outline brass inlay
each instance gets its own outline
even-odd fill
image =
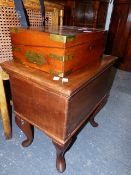
[[[73,69],[69,70],[66,72],[59,71],[59,72],[52,70],[50,70],[50,73],[53,75],[58,75],[60,77],[64,77],[66,74],[66,76],[72,73],[73,71],[71,70]]]
[[[55,75],[59,75],[57,76],[63,77],[64,75],[65,74],[61,71],[58,71],[58,72],[51,69],[50,72],[50,74]]]
[[[53,53],[49,54],[49,57],[57,60],[65,62],[66,61],[72,60],[74,57],[74,55],[68,55],[60,56],[62,55],[52,54]]]
[[[71,35],[66,36],[62,35],[54,34],[50,34],[50,39],[54,41],[65,43],[70,42],[74,40],[75,40],[75,36]]]
[[[41,65],[48,63],[47,62],[43,55],[37,53],[33,51],[26,51],[25,56],[28,61],[36,64]]]

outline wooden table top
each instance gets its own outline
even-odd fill
[[[117,58],[113,56],[109,56],[105,55],[101,60],[101,63],[96,63],[89,66],[88,64],[84,69],[81,69],[67,76],[68,80],[68,82],[62,82],[62,81],[61,77],[59,81],[54,81],[52,75],[39,70],[33,68],[27,67],[26,66],[16,62],[14,60],[3,62],[5,63],[1,63],[2,68],[8,73],[15,76],[20,76],[24,79],[28,80],[34,83],[35,83],[45,89],[50,90],[55,93],[60,94],[67,97],[67,98],[73,95],[79,91],[79,89],[83,88],[85,86],[102,73],[116,62]]]

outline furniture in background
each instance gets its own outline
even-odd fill
[[[13,2],[1,0],[0,3],[0,42],[1,40],[0,49],[0,62],[2,62],[13,59],[12,58],[12,49],[10,36],[9,27],[20,26],[20,24],[18,18],[18,17],[15,11]],[[5,74],[1,68],[0,71],[0,105],[2,121],[4,131],[6,139],[11,137],[11,129],[10,120],[7,102],[5,91],[3,84],[3,78],[6,82],[8,80],[8,76],[7,74],[5,79],[3,75],[5,75]],[[42,21],[41,18],[40,11],[29,9],[27,9],[28,14],[30,18],[31,24],[35,26],[40,26]],[[34,14],[36,18],[34,20]]]
[[[74,25],[79,26],[91,27],[98,28],[103,28],[105,27],[107,11],[108,6],[109,2],[109,0],[84,0],[78,1],[80,0],[75,0],[74,15]]]
[[[21,143],[25,147],[29,146],[32,143],[33,139],[32,127],[34,126],[38,128],[48,135],[52,140],[56,148],[56,167],[59,172],[63,172],[66,168],[66,164],[64,156],[65,152],[69,149],[77,135],[78,132],[84,124],[88,121],[95,127],[99,125],[94,121],[94,117],[105,104],[107,100],[114,76],[112,67],[116,60],[116,58],[111,56],[104,56],[101,60],[84,68],[69,75],[67,83],[62,82],[61,79],[58,81],[53,81],[53,76],[40,70],[27,67],[21,64],[14,61],[9,61],[1,64],[3,69],[9,74],[10,78],[11,88],[13,97],[13,101],[15,114],[15,119],[17,124],[27,137],[27,139]]]
[[[58,25],[62,26],[63,25],[64,11],[64,5],[59,4],[46,1],[44,2],[45,6],[45,25],[54,25],[58,26]]]
[[[58,3],[64,6],[64,13],[65,11],[64,18],[64,25],[70,25],[90,27],[104,28],[105,26],[106,19],[108,6],[110,0],[48,0],[48,2],[51,2]]]
[[[119,58],[119,62],[118,66],[119,68],[127,71],[131,71],[131,1],[129,0],[114,0],[114,6],[112,15],[111,20],[108,37],[107,40],[106,53],[109,54],[116,56]]]
[[[8,110],[8,106],[6,96],[4,85],[4,82],[2,82],[8,80],[8,76],[4,71],[0,70],[0,109],[2,121],[4,132],[5,138],[7,139],[11,138],[11,124]]]
[[[0,47],[0,63],[12,59],[12,49],[10,36],[9,27],[17,27],[21,26],[19,21],[18,16],[15,11],[13,0],[0,0],[0,42],[1,40]],[[7,81],[8,79],[8,75],[6,75],[0,67],[0,108],[1,112],[2,120],[5,136],[6,138],[10,138],[11,136],[11,129],[9,115],[6,98],[5,92],[3,84],[3,80]],[[45,18],[49,18],[46,24],[51,25],[57,25],[60,23],[62,26],[63,22],[63,6],[58,4],[50,3],[45,1]],[[42,17],[40,11],[40,6],[39,1],[25,0],[23,1],[26,9],[30,23],[30,25],[35,27],[42,26],[43,26]],[[6,78],[5,79],[5,74],[6,76]]]

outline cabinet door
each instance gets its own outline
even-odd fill
[[[127,47],[125,55],[125,59],[123,61],[124,64],[122,64],[126,66],[125,67],[124,69],[128,71],[131,71],[131,33],[127,43]]]
[[[80,26],[93,27],[97,27],[104,28],[106,20],[107,10],[108,5],[109,1],[110,0],[102,0],[104,1],[96,0],[75,0],[75,25]]]
[[[111,21],[109,33],[107,42],[108,45],[107,52],[111,54],[119,57],[119,58],[123,57],[127,41],[129,33],[129,30],[127,30],[127,21],[129,10],[129,5],[127,4],[115,4],[114,7],[112,16]]]
[[[84,3],[79,1],[77,1],[75,7],[75,25],[80,26],[85,26],[92,27],[93,23],[94,12],[93,11],[93,4],[92,2],[88,2]]]
[[[128,45],[126,55],[127,60],[130,60],[131,62],[131,34],[128,42]]]

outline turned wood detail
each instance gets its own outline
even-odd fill
[[[77,137],[73,137],[75,138],[72,138],[65,143],[66,144],[61,145],[54,141],[52,141],[56,149],[56,167],[59,172],[62,173],[65,171],[66,167],[66,161],[64,156],[67,151],[68,151],[75,141]]]
[[[109,95],[105,96],[104,98],[99,104],[96,108],[94,112],[92,114],[89,120],[90,124],[94,127],[98,127],[98,124],[95,120],[96,115],[103,107],[106,103],[108,99],[108,97]]]
[[[15,121],[18,126],[23,132],[27,138],[27,139],[22,142],[22,146],[24,147],[28,147],[33,141],[34,135],[34,130],[33,126],[26,121],[18,117],[15,117]]]

